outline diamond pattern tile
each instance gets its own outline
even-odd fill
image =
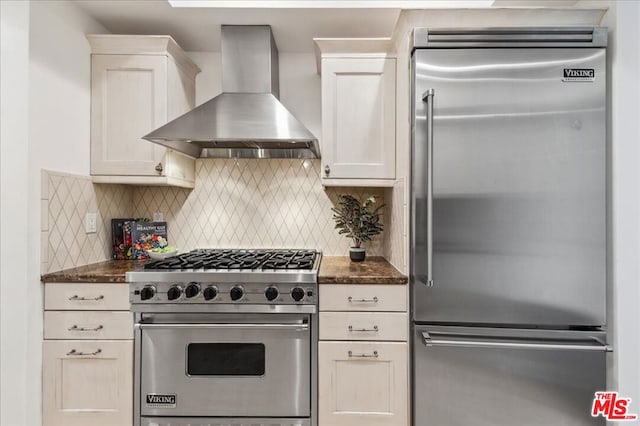
[[[308,160],[199,159],[196,163],[196,188],[191,191],[179,188],[149,187],[134,187],[133,192],[133,217],[152,217],[154,212],[162,212],[168,223],[169,242],[182,250],[207,247],[270,248],[293,247],[321,249],[326,255],[346,255],[351,242],[336,232],[330,208],[335,205],[338,195],[342,193],[350,193],[361,198],[373,194],[379,197],[379,202],[384,203],[384,190],[377,188],[322,188],[320,180],[320,160]],[[369,255],[383,255],[384,233],[367,245]]]
[[[384,241],[383,245],[384,249],[384,257],[400,271],[406,273],[407,262],[406,259],[406,243],[407,239],[405,223],[406,219],[405,215],[406,211],[404,179],[399,179],[394,187],[385,189],[385,198],[387,201],[387,214],[385,217],[385,226]]]
[[[92,183],[90,177],[55,172],[44,170],[42,182],[42,199],[48,202],[42,204],[43,223],[47,223],[48,232],[42,232],[42,273],[51,272],[106,260],[111,257],[111,219],[115,217],[130,217],[132,207],[132,189],[123,185],[97,185]],[[97,233],[85,234],[84,219],[87,212],[96,212],[98,216]]]
[[[320,160],[295,160],[197,159],[196,188],[192,191],[180,188],[93,184],[89,177],[42,170],[42,272],[46,273],[106,260],[111,256],[111,239],[110,220],[115,217],[152,217],[154,212],[162,212],[168,225],[170,243],[184,250],[202,247],[272,248],[293,247],[321,249],[326,255],[346,255],[351,242],[335,231],[331,210],[341,193],[350,193],[362,199],[372,194],[388,206],[382,211],[386,230],[366,246],[370,255],[383,255],[402,272],[406,267],[405,243],[406,239],[404,185],[402,179],[392,188],[322,188],[320,180]],[[84,217],[87,212],[98,212],[98,228],[96,234],[84,234]]]

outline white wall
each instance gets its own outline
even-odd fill
[[[0,1],[0,92],[1,96],[0,115],[0,142],[1,204],[0,224],[1,244],[0,251],[1,263],[0,300],[1,342],[0,349],[0,425],[20,425],[26,423],[27,402],[25,377],[29,369],[24,355],[27,349],[27,326],[25,320],[28,300],[22,296],[27,282],[28,250],[24,232],[28,225],[27,218],[28,204],[25,195],[28,190],[28,91],[29,3]]]
[[[218,52],[187,52],[188,56],[197,64],[201,71],[196,77],[196,99],[195,104],[197,106],[216,96],[222,92],[221,67],[221,54]]]
[[[610,27],[609,53],[611,66],[611,109],[610,113],[611,171],[611,218],[612,222],[610,276],[613,281],[611,328],[613,332],[613,379],[610,384],[611,388],[632,399],[631,411],[640,415],[640,220],[640,82],[637,78],[640,74],[640,2],[628,1],[614,1],[602,24]]]
[[[62,1],[51,2],[33,1],[31,6],[30,57],[30,129],[31,163],[35,168],[46,167],[56,170],[89,175],[90,99],[90,47],[85,37],[86,33],[107,33],[105,29],[70,2]]]
[[[104,28],[77,8],[73,3],[65,1],[47,2],[9,2],[1,1],[2,9],[2,295],[2,425],[36,425],[41,423],[41,410],[42,286],[40,281],[40,172],[42,168],[85,174],[89,172],[90,53],[85,33],[106,32]]]
[[[319,140],[322,147],[321,116],[321,79],[316,67],[315,54],[280,53],[279,57],[280,79],[280,100],[290,112],[308,128]]]
[[[28,269],[29,273],[27,290],[29,298],[27,317],[28,335],[27,360],[30,365],[39,367],[41,363],[42,315],[42,286],[40,282],[40,224],[41,168],[89,175],[90,124],[90,49],[85,33],[108,33],[103,27],[69,1],[32,1],[30,13],[29,86],[29,179],[28,242],[29,246]],[[27,377],[27,391],[29,407],[25,424],[36,425],[41,423],[40,395],[41,391],[41,368],[30,368]]]

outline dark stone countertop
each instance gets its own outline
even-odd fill
[[[323,256],[318,278],[319,284],[407,284],[408,278],[397,270],[386,260],[382,257],[367,257],[364,262],[352,262],[347,256]]]
[[[319,284],[406,284],[408,279],[382,257],[369,257],[363,262],[351,262],[347,256],[323,256],[319,273]],[[106,261],[46,274],[40,278],[45,283],[75,282],[96,283],[125,283],[125,272],[141,268],[145,261],[117,260]]]
[[[140,268],[144,265],[144,261],[120,260],[110,260],[92,264],[50,273],[41,276],[41,281],[45,283],[75,282],[94,283],[125,283],[125,272]]]

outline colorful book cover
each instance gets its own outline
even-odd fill
[[[148,257],[147,252],[155,248],[163,248],[168,245],[167,236],[167,222],[146,222],[136,221],[132,223],[131,233],[132,243],[132,258],[136,260],[147,259]]]
[[[132,250],[131,227],[131,223],[135,220],[132,218],[115,218],[111,220],[112,236],[112,258],[116,260],[121,260],[132,259]]]

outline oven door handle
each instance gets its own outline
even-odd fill
[[[309,328],[309,324],[282,324],[278,323],[272,324],[246,323],[177,323],[165,324],[151,323],[147,324],[143,323],[137,323],[136,326],[141,329],[191,329],[195,328],[200,329],[245,329],[278,330],[287,330],[292,329],[296,331],[307,331]]]

